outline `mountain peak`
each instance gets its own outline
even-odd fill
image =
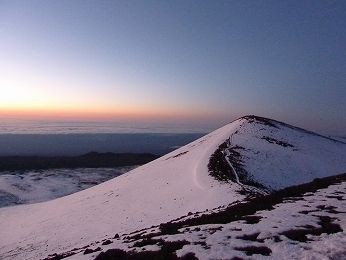
[[[275,122],[279,123],[281,123],[277,121],[272,119],[258,116],[254,115],[247,115],[239,118],[240,119],[244,119],[251,123],[260,123],[274,127],[276,127]]]
[[[118,234],[122,235],[187,216],[214,213],[230,204],[238,204],[251,199],[249,193],[262,197],[265,192],[270,192],[291,186],[309,182],[316,178],[321,178],[343,173],[346,169],[346,145],[308,131],[274,120],[252,115],[241,118],[197,140],[166,155],[107,182],[68,196],[42,203],[0,209],[0,228],[2,236],[0,238],[0,259],[39,259],[78,247],[76,252],[81,258],[87,245],[100,245],[100,241]],[[215,178],[214,174],[225,173],[221,178]],[[123,248],[123,242],[119,241],[119,247]],[[210,161],[214,162],[210,168]]]

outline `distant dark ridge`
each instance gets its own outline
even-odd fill
[[[53,157],[31,156],[8,156],[0,157],[0,171],[32,170],[58,169],[59,168],[100,168],[102,167],[106,168],[136,165],[141,165],[158,158],[157,155],[146,153],[103,153],[91,152],[80,156],[59,156]]]
[[[319,134],[312,131],[311,131],[298,127],[282,122],[272,119],[258,116],[252,115],[248,115],[238,118],[237,120],[241,119],[245,119],[249,121],[249,123],[252,123],[256,121],[265,125],[272,126],[270,127],[280,128],[277,126],[282,126],[286,127],[299,131],[318,136],[331,141],[339,143],[346,144],[346,142],[334,139],[330,137]]]

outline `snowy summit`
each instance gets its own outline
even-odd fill
[[[156,259],[154,257],[195,259],[246,258],[253,255],[278,259],[287,258],[299,258],[309,256],[346,257],[346,242],[345,185],[346,159],[346,144],[342,142],[273,120],[255,116],[245,116],[199,139],[164,156],[118,177],[88,189],[57,199],[41,203],[0,208],[0,259],[125,259]],[[317,178],[325,178],[324,182],[311,182]],[[329,250],[335,250],[332,256]]]

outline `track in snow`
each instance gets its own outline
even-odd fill
[[[247,185],[240,182],[240,179],[236,171],[229,158],[231,155],[230,150],[229,150],[232,146],[233,133],[226,142],[227,143],[227,147],[221,152],[224,154],[225,159],[229,166],[232,172],[235,177],[236,183],[242,187],[246,192],[246,193],[263,195],[267,195],[269,193],[265,191],[257,188],[253,186]]]

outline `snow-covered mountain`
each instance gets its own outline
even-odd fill
[[[171,153],[109,181],[83,191],[51,201],[29,205],[9,207],[0,209],[0,259],[41,259],[66,252],[74,252],[73,259],[91,259],[99,253],[87,254],[80,253],[89,246],[97,245],[117,234],[123,234],[150,227],[198,212],[205,212],[200,214],[210,214],[221,210],[231,204],[236,204],[256,196],[260,196],[279,189],[311,181],[317,178],[340,174],[346,171],[346,144],[341,142],[276,121],[254,116],[245,116]],[[128,246],[119,244],[119,248]]]
[[[341,141],[336,140],[326,137],[277,121],[255,116],[246,116],[230,124],[230,125],[237,124],[237,129],[230,134],[230,141],[227,146],[231,149],[235,166],[239,166],[238,171],[243,172],[256,181],[270,189],[275,190],[290,186],[308,182],[316,178],[343,173],[346,169],[345,143]]]

